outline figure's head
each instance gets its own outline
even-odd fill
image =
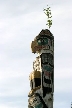
[[[39,35],[35,37],[34,41],[32,41],[31,46],[32,53],[38,53],[43,49],[50,49],[46,46],[51,46],[52,45],[52,41],[54,37],[53,36],[51,32],[47,29],[43,30],[38,34]]]

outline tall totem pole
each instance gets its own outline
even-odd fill
[[[30,74],[29,76],[30,82],[31,91],[29,92],[28,97],[29,97],[28,102],[28,108],[53,108],[53,102],[54,86],[54,37],[52,33],[51,34],[50,30],[46,29],[45,30],[43,29],[35,38],[33,42],[32,40],[31,47],[32,53],[35,53],[33,54],[37,53],[38,55],[34,61],[33,64],[33,70]],[[50,28],[52,24],[52,20],[49,19],[47,22],[48,22],[47,24],[49,27]],[[47,13],[47,16],[49,16],[48,14],[52,14],[51,13],[49,9],[48,11],[49,8],[48,7],[46,11],[46,9],[44,9]],[[49,11],[50,13],[48,13]],[[48,17],[50,18],[52,17]]]

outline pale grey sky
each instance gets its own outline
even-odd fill
[[[31,41],[33,41],[34,37],[43,29],[47,29],[46,22],[46,17],[44,13],[43,12],[43,8],[46,8],[47,4],[51,7],[52,13],[53,19],[52,17],[53,23],[53,24],[51,28],[51,32],[53,33],[55,41],[55,55],[54,53],[55,59],[55,78],[54,76],[55,81],[54,104],[54,108],[70,108],[70,106],[72,99],[72,47],[72,35],[71,37],[72,31],[72,0],[49,0],[51,1],[45,0],[19,0],[0,0],[0,108],[27,108],[28,106],[28,98],[27,96],[30,89],[29,82],[29,75],[32,70],[32,65],[33,61],[37,55],[32,54],[31,52],[30,45]]]

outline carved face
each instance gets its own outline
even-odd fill
[[[31,46],[32,52],[35,53],[37,52],[35,51],[41,51],[43,49],[50,49],[52,46],[53,48],[53,40],[50,39],[50,38],[43,36],[41,37],[40,37],[37,39],[33,41],[32,40]],[[51,49],[51,50],[52,50],[53,49]]]

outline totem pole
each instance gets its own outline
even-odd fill
[[[72,108],[72,101],[71,103],[71,108]]]
[[[38,55],[34,61],[33,64],[33,70],[30,74],[29,77],[31,90],[28,95],[29,99],[28,100],[28,108],[53,108],[53,101],[54,85],[54,37],[52,33],[51,34],[50,30],[46,29],[45,30],[43,29],[35,38],[33,42],[32,40],[31,47],[32,53],[35,53],[33,54],[37,53]],[[50,18],[52,18],[48,15],[50,14],[51,16],[51,13],[49,9],[48,7],[46,11],[48,16]],[[50,27],[48,28],[50,28],[52,24],[52,20],[51,22],[50,19],[49,20],[47,25]],[[50,13],[48,13],[49,11]],[[45,12],[45,9],[44,10]]]

